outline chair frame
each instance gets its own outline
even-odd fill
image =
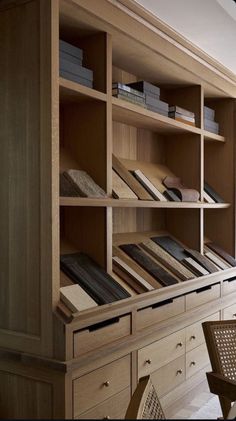
[[[231,408],[231,403],[236,401],[236,381],[229,378],[225,376],[222,367],[221,360],[216,344],[214,329],[218,327],[221,328],[225,328],[233,326],[236,328],[236,320],[224,320],[222,321],[209,321],[202,323],[204,333],[209,356],[213,371],[206,373],[210,391],[214,394],[218,395],[224,419],[226,419],[228,415]],[[235,360],[235,368],[236,366],[236,358]],[[235,357],[236,355],[236,348],[235,350]]]

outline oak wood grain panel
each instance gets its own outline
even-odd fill
[[[236,277],[229,277],[227,280],[223,281],[222,288],[222,293],[223,295],[227,295],[235,292],[236,290]]]
[[[71,285],[60,288],[60,297],[61,299],[67,306],[72,312],[76,312],[80,311],[97,306],[97,303],[78,285]]]
[[[186,310],[191,310],[189,309],[194,308],[210,301],[216,300],[216,299],[220,297],[220,285],[219,283],[212,285],[208,285],[210,286],[195,291],[186,295]]]
[[[115,171],[113,169],[112,174],[112,188],[113,196],[118,199],[138,199],[137,195],[132,191],[129,187]]]
[[[182,356],[172,361],[157,370],[151,374],[151,379],[159,397],[161,397],[169,392],[180,384],[185,381],[185,358],[186,357]]]
[[[154,289],[155,288],[144,279],[135,271],[127,264],[121,258],[114,256],[112,260],[113,260],[113,267],[114,271],[119,271],[116,273],[120,274],[121,277],[125,275],[125,280],[127,276],[127,281],[128,283],[130,279],[131,286],[135,289],[138,287],[138,291],[141,292],[150,291]]]
[[[149,345],[143,348],[138,351],[138,371],[140,377],[147,375],[153,372],[162,366],[179,357],[185,353],[185,330],[183,329]]]
[[[186,351],[189,351],[195,348],[203,343],[205,343],[205,340],[202,325],[203,322],[211,320],[220,320],[220,312],[215,312],[217,313],[212,314],[201,320],[187,327],[186,328]]]
[[[131,398],[130,388],[126,388],[121,392],[118,393],[92,409],[78,416],[78,419],[124,419],[125,415],[129,402]]]
[[[82,413],[122,390],[130,385],[130,356],[128,355],[124,357],[98,369],[73,381],[74,407],[74,417]]]
[[[130,336],[131,330],[131,319],[130,315],[126,315],[119,318],[115,318],[99,324],[91,325],[88,329],[84,329],[80,331],[75,332],[73,336],[74,350],[74,357],[77,357],[95,349],[100,349],[110,343],[122,338]]]
[[[231,320],[236,318],[236,304],[234,304],[232,305],[227,307],[223,309],[223,311],[222,316],[223,320]]]
[[[192,376],[203,368],[209,364],[209,358],[207,348],[205,343],[186,353],[186,378],[188,378]]]

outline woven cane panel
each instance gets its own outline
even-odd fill
[[[142,419],[165,419],[160,403],[155,390],[153,386],[151,384],[150,388],[146,401],[144,405],[142,416]]]
[[[231,380],[236,380],[236,324],[234,325],[231,324],[227,325],[216,325],[212,326],[214,335],[215,343],[218,353],[221,373]]]

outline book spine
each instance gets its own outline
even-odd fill
[[[184,109],[178,106],[169,106],[169,112],[174,112],[182,115],[188,117],[195,119],[195,114],[192,112]]]
[[[180,118],[187,121],[194,123],[195,123],[195,118],[193,117],[186,116],[177,112],[169,112],[169,114],[168,114],[170,118]]]
[[[60,51],[67,53],[76,57],[82,61],[83,59],[83,50],[68,43],[62,40],[60,40],[59,43],[59,47]]]
[[[60,77],[62,77],[64,78],[80,84],[86,86],[90,88],[93,88],[93,82],[86,79],[78,76],[66,71],[60,69]]]
[[[77,57],[74,56],[63,51],[60,51],[60,59],[62,58],[64,60],[70,61],[72,63],[76,64],[80,66],[82,66],[82,60]]]
[[[146,108],[148,107],[146,105],[145,102],[141,103],[139,102],[134,98],[130,98],[125,96],[121,94],[116,94],[118,95],[112,95],[120,99],[122,99],[137,105],[143,106],[141,107]]]
[[[204,116],[205,118],[210,120],[213,121],[214,121],[215,117],[215,110],[210,108],[206,106],[204,106]]]

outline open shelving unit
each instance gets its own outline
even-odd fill
[[[0,8],[0,25],[3,29],[0,86],[4,101],[3,147],[0,163],[6,183],[0,207],[3,238],[1,245],[3,250],[0,307],[0,397],[6,393],[10,398],[4,399],[3,418],[122,418],[140,376],[150,374],[157,389],[167,416],[171,416],[175,403],[204,381],[209,364],[201,330],[201,322],[210,318],[221,319],[236,313],[236,271],[234,267],[140,294],[131,293],[131,298],[73,313],[60,300],[60,287],[70,285],[71,281],[60,272],[60,254],[80,251],[88,254],[110,274],[115,277],[112,264],[113,246],[128,242],[136,244],[153,234],[167,233],[186,246],[203,253],[205,236],[220,245],[230,255],[236,257],[235,219],[235,146],[236,126],[235,119],[236,77],[158,21],[154,23],[132,0],[71,0],[7,1]],[[112,154],[132,164],[138,162],[165,166],[188,186],[201,192],[199,202],[166,202],[142,200],[121,200],[112,198]],[[112,82],[128,83],[144,79],[160,87],[162,100],[196,113],[196,127],[187,125],[112,96]],[[59,76],[59,38],[83,49],[85,66],[94,71],[94,90]],[[59,174],[69,168],[85,170],[106,193],[106,198],[59,197]],[[204,104],[214,109],[220,128],[219,136],[204,130]],[[203,201],[204,179],[223,197],[225,203],[210,204]],[[8,33],[12,26],[16,29],[9,40]]]

